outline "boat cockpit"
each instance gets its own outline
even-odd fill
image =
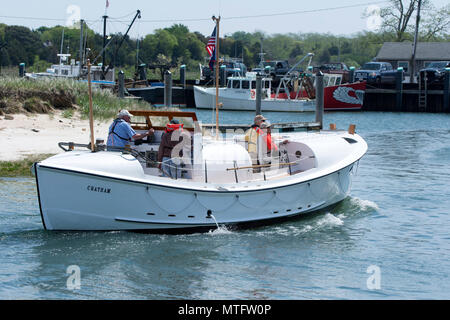
[[[306,144],[296,141],[286,142],[286,136],[272,135],[276,150],[269,153],[262,140],[258,142],[262,147],[256,156],[248,152],[248,143],[245,139],[244,129],[240,128],[234,131],[227,130],[226,134],[217,140],[205,126],[201,126],[194,112],[154,111],[130,111],[133,115],[131,125],[137,133],[145,132],[151,128],[155,130],[154,135],[142,141],[131,141],[130,149],[139,161],[146,176],[162,176],[161,163],[157,161],[160,142],[166,128],[165,126],[170,120],[175,119],[182,123],[184,135],[177,146],[180,157],[170,164],[175,167],[176,176],[171,179],[187,179],[201,182],[220,183],[237,183],[247,181],[267,180],[274,179],[304,172],[316,167],[317,163],[313,152]]]

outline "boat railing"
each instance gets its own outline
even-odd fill
[[[180,173],[180,177],[176,176],[170,178],[177,180],[187,176],[190,178],[202,176],[205,183],[212,182],[208,177],[212,175],[212,173],[224,173],[234,171],[234,182],[237,183],[257,181],[264,181],[276,179],[278,177],[300,173],[305,171],[293,171],[292,167],[299,164],[303,161],[311,159],[315,159],[315,156],[308,156],[302,157],[294,161],[287,161],[286,157],[280,156],[282,157],[268,157],[265,159],[261,159],[263,163],[265,160],[267,163],[239,167],[235,161],[234,166],[229,168],[215,169],[211,169],[211,165],[219,163],[215,161],[203,161],[203,164],[196,165],[189,162],[185,162],[180,158],[178,158],[180,164],[173,164],[173,158],[162,162],[153,161],[154,164],[163,165],[165,169],[169,170],[173,169],[173,172]],[[251,170],[253,174],[252,174],[250,179],[240,179],[238,173],[239,170]],[[166,172],[167,178],[169,176]],[[164,173],[163,169],[160,170]]]
[[[261,164],[239,166],[234,161],[234,166],[229,168],[211,169],[211,165],[222,164],[217,161],[204,161],[200,164],[193,164],[190,158],[186,159],[180,158],[171,158],[168,164],[168,160],[160,162],[148,156],[146,152],[141,152],[128,146],[122,147],[107,147],[103,144],[96,144],[95,151],[120,152],[126,154],[130,154],[140,162],[144,168],[160,168],[162,173],[164,173],[162,168],[169,169],[173,169],[176,173],[180,172],[180,176],[173,179],[183,178],[183,174],[190,179],[201,176],[205,183],[211,182],[207,177],[215,173],[225,173],[234,171],[234,177],[235,183],[276,179],[279,176],[291,175],[299,173],[304,171],[292,171],[293,167],[303,161],[316,158],[313,156],[300,157],[294,161],[289,161],[285,153],[277,157],[269,156],[260,159]],[[91,149],[90,144],[82,144],[70,142],[59,142],[58,146],[66,152],[74,151],[75,148],[82,148]],[[243,170],[247,170],[252,173],[248,179],[240,179],[238,172]],[[161,175],[158,171],[150,175]]]

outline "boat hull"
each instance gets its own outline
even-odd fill
[[[361,110],[363,106],[365,90],[366,88],[366,82],[356,82],[354,83],[337,85],[324,88],[324,111],[354,111]]]
[[[164,86],[149,86],[151,87],[137,88],[127,88],[128,92],[134,96],[139,97],[157,107],[165,106],[164,98],[165,90]],[[185,107],[193,104],[193,99],[184,88],[180,87],[172,87],[172,106],[177,107]]]
[[[230,192],[230,191],[202,191],[170,187],[161,185],[111,177],[106,175],[97,175],[85,172],[48,167],[35,163],[35,170],[42,221],[46,230],[95,230],[99,231],[122,230],[134,230],[159,231],[166,230],[181,231],[217,228],[211,213],[219,224],[232,225],[246,225],[254,223],[268,223],[308,213],[328,207],[339,202],[348,196],[351,184],[354,163],[325,176],[287,186],[259,190]]]

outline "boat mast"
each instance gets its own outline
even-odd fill
[[[63,47],[64,43],[64,33],[65,27],[63,27],[62,34],[61,44],[60,49],[60,53],[59,57],[60,57],[59,63],[60,67],[62,64]],[[61,69],[61,67],[59,68]]]
[[[103,17],[103,44],[102,63],[102,80],[106,79],[105,78],[105,72],[106,54],[106,21],[108,17],[105,12],[105,14]]]
[[[219,110],[218,112],[219,106],[219,62],[220,58],[219,49],[219,33],[220,15],[217,19],[214,15],[211,19],[216,22],[216,49],[215,47],[216,52],[215,71],[216,71],[215,75],[216,95],[216,139],[220,138],[219,137]]]
[[[83,55],[84,33],[84,20],[82,19],[80,19],[80,39],[79,56],[79,74],[81,74],[81,72],[83,64]]]

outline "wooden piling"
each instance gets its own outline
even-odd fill
[[[257,73],[256,80],[256,93],[255,97],[256,107],[255,111],[256,115],[262,114],[261,113],[261,108],[262,90],[262,75],[258,74]]]
[[[449,113],[450,111],[450,68],[446,68],[445,70],[444,81],[443,96],[443,110],[444,112]]]
[[[404,68],[400,67],[398,69],[397,67],[396,80],[396,111],[400,112],[401,110],[402,112],[402,107],[403,87],[403,69]]]
[[[172,105],[172,74],[171,72],[167,70],[164,74],[164,105],[167,107],[171,107]]]
[[[185,87],[186,89],[186,65],[181,65],[180,68],[180,82],[184,89]]]
[[[319,71],[316,75],[316,105],[315,118],[315,122],[321,123],[320,124],[320,128],[323,128],[323,124],[324,102],[324,84],[323,77],[324,79],[323,73]]]
[[[118,74],[118,94],[119,98],[124,98],[125,94],[124,77],[124,73],[121,69]]]

